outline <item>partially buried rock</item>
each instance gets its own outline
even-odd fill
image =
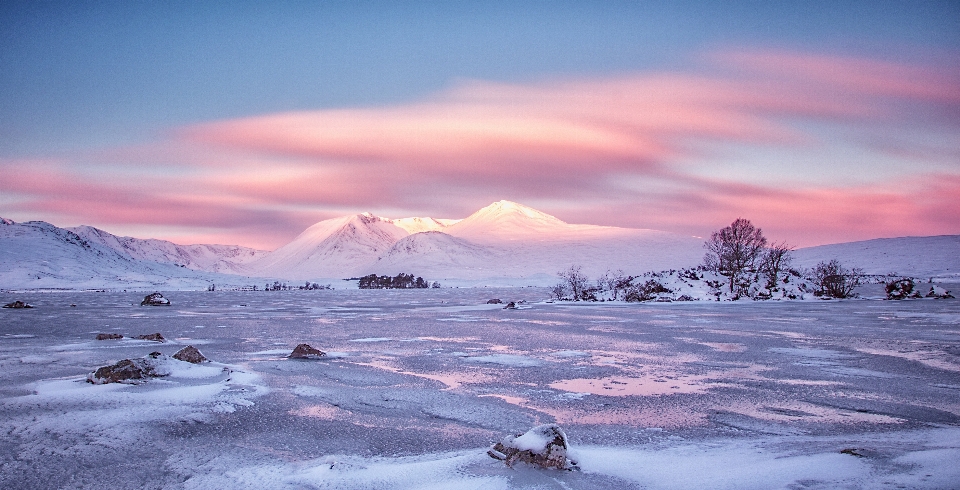
[[[930,298],[943,299],[954,298],[951,292],[939,286],[931,286],[930,290],[926,296],[926,297]]]
[[[487,301],[486,304],[502,304],[502,300],[498,299],[491,299]]]
[[[176,353],[172,357],[175,359],[195,364],[198,364],[209,360],[199,352],[200,351],[191,345],[189,345]]]
[[[96,340],[105,340],[122,339],[124,335],[113,333],[101,333],[96,335]]]
[[[23,309],[34,308],[33,306],[24,302],[18,300],[11,303],[4,305],[3,308]]]
[[[130,359],[124,359],[115,364],[98,368],[95,372],[88,375],[87,382],[94,384],[121,383],[138,384],[150,378],[165,376],[169,375],[169,369],[164,367],[165,356],[158,352],[154,352],[142,358]]]
[[[303,343],[298,345],[288,357],[292,359],[318,359],[327,355],[326,353],[310,346],[311,345]]]
[[[161,342],[165,342],[165,338],[159,333],[155,333],[151,334],[140,335],[135,338],[141,340],[145,340]]]
[[[491,457],[505,462],[507,466],[511,467],[518,462],[526,463],[543,468],[567,470],[577,469],[577,463],[568,458],[569,445],[565,433],[557,424],[545,424],[533,428],[521,435],[505,437],[502,441],[494,445],[487,453]]]
[[[155,292],[144,297],[143,301],[141,302],[141,306],[145,305],[156,306],[166,305],[170,305],[170,301],[164,297],[161,293]]]
[[[506,304],[503,309],[517,309],[517,307],[515,303],[514,302],[510,302]]]

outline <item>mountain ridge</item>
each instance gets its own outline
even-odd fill
[[[329,281],[369,274],[415,273],[428,279],[467,284],[516,284],[549,285],[559,271],[576,264],[593,279],[610,270],[636,275],[650,271],[685,268],[700,265],[704,252],[702,239],[653,230],[570,224],[550,215],[510,201],[498,201],[460,220],[418,217],[393,219],[362,213],[323,220],[305,229],[291,242],[271,252],[230,245],[179,245],[162,240],[120,237],[90,226],[63,228],[41,221],[19,223],[0,217],[0,288],[30,288],[177,287],[198,288],[210,284],[258,284],[264,280]],[[943,236],[886,238],[802,248],[794,251],[794,266],[810,269],[818,262],[836,258],[848,267],[859,267],[869,274],[899,274],[917,277],[952,277],[960,280],[960,234]]]

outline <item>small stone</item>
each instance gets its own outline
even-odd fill
[[[308,344],[300,343],[288,357],[292,359],[318,359],[327,355],[326,353],[314,348]]]
[[[196,364],[204,362],[209,360],[199,352],[200,351],[191,345],[188,345],[173,355],[172,357],[178,360]]]
[[[502,300],[498,299],[491,299],[487,301],[486,304],[502,304]]]
[[[25,309],[34,308],[33,306],[24,302],[18,300],[11,303],[4,305],[3,308],[21,309]]]
[[[155,292],[144,297],[143,301],[141,302],[141,306],[146,305],[155,306],[166,305],[170,305],[170,301],[164,297],[161,293]]]
[[[135,338],[141,340],[147,340],[161,342],[165,342],[165,338],[159,333],[155,333],[151,334],[140,335]]]
[[[107,340],[122,339],[124,335],[113,333],[101,333],[96,335],[96,340]]]
[[[505,462],[507,466],[511,467],[518,462],[526,463],[543,468],[567,470],[578,469],[576,462],[569,459],[567,455],[569,447],[566,436],[562,429],[556,424],[544,424],[533,428],[523,434],[505,437],[502,441],[494,445],[487,453],[491,457]]]
[[[510,302],[506,304],[503,309],[517,309],[517,307],[515,303],[514,302]]]

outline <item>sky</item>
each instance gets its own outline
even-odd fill
[[[349,2],[9,1],[0,2],[0,217],[17,221],[44,220],[60,226],[92,225],[115,234],[188,243],[238,244],[269,250],[281,246],[318,220],[368,211],[385,217],[461,218],[501,198],[521,203],[570,222],[663,230],[703,237],[741,217],[749,219],[772,240],[803,246],[885,237],[960,234],[960,3],[947,1],[669,2]]]

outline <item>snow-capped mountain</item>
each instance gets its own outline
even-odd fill
[[[4,219],[0,225],[0,289],[88,289],[111,288],[154,289],[200,289],[212,283],[241,285],[250,282],[239,276],[196,271],[172,264],[139,259],[98,242],[87,239],[72,231],[41,221],[18,223]]]
[[[413,273],[428,279],[465,284],[490,284],[549,285],[556,281],[556,273],[576,264],[591,279],[617,269],[628,275],[700,265],[704,252],[702,239],[660,231],[565,223],[556,217],[510,201],[498,201],[461,220],[424,218],[389,219],[366,213],[325,220],[312,225],[291,242],[270,253],[237,246],[213,245],[178,245],[166,241],[119,237],[87,225],[66,230],[44,222],[17,223],[0,218],[0,288],[200,288],[212,283],[220,285],[261,284],[260,278],[321,281],[375,274]],[[898,274],[916,277],[960,277],[960,235],[882,239],[805,248],[794,251],[794,267],[811,268],[819,262],[837,258],[845,267],[861,267],[868,274]]]
[[[664,232],[589,225],[568,224],[553,216],[510,201],[498,201],[461,220],[439,220],[428,218],[391,219],[374,216],[368,213],[326,220],[313,225],[289,244],[250,264],[251,270],[261,275],[299,279],[350,277],[372,273],[382,274],[413,273],[434,279],[463,279],[552,277],[560,270],[575,264],[582,266],[585,272],[598,275],[608,270],[621,269],[638,273],[649,269],[693,266],[702,258],[702,240]]]
[[[89,226],[81,226],[66,229],[75,233],[89,242],[100,244],[133,259],[172,264],[194,270],[232,274],[247,274],[246,264],[264,256],[269,252],[235,245],[179,245],[169,241],[154,239],[143,239],[117,236],[103,230]]]

